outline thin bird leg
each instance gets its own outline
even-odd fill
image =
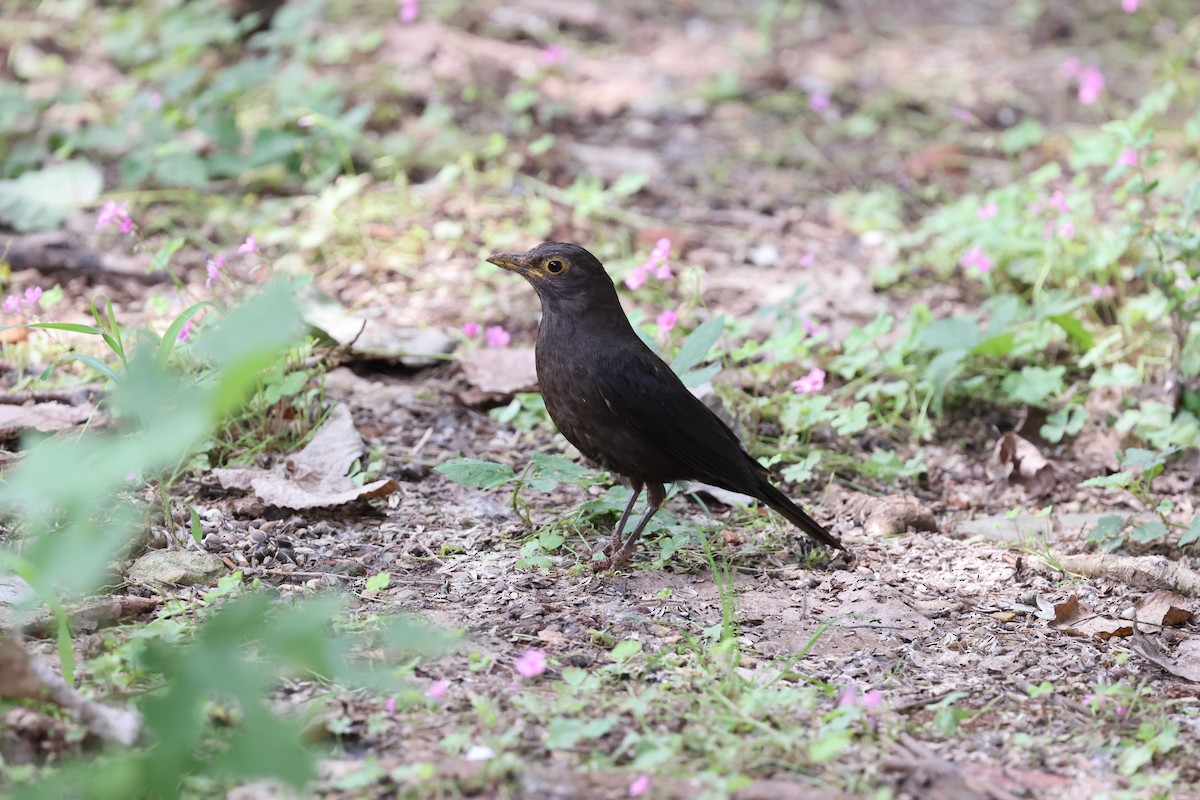
[[[620,550],[622,546],[622,533],[632,509],[643,489],[644,484],[640,482],[631,482],[632,493],[628,503],[613,533],[612,542],[604,548],[607,556]]]
[[[594,570],[598,572],[618,568],[626,563],[635,551],[642,532],[648,522],[661,506],[665,499],[666,493],[663,485],[650,483],[647,488],[648,506],[635,529],[616,552],[605,562],[594,565]]]

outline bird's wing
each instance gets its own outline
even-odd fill
[[[754,478],[756,463],[747,455],[734,434],[705,404],[694,396],[664,362],[647,351],[639,357],[620,360],[621,368],[600,370],[600,394],[605,404],[614,416],[633,429],[652,447],[668,454],[689,472],[678,478],[692,478],[735,489],[737,485]]]

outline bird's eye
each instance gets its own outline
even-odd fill
[[[564,269],[564,263],[557,259],[547,261],[546,268],[551,274],[560,274]]]

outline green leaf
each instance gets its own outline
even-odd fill
[[[614,662],[620,663],[642,651],[642,646],[639,641],[632,639],[627,639],[619,642],[611,649],[610,656]]]
[[[1197,515],[1192,521],[1186,532],[1180,537],[1179,544],[1181,547],[1193,544],[1200,541],[1200,515]]]
[[[1059,327],[1085,352],[1091,350],[1095,343],[1091,334],[1086,330],[1078,319],[1067,314],[1058,314],[1048,318]]]
[[[1166,538],[1167,532],[1165,525],[1161,522],[1155,521],[1141,524],[1134,526],[1129,532],[1129,537],[1135,541],[1143,544],[1160,541]]]
[[[1019,123],[1005,131],[1000,138],[1000,148],[1007,155],[1015,155],[1039,144],[1045,136],[1046,131],[1043,125],[1036,119],[1032,117],[1027,117]]]
[[[1058,366],[1047,368],[1026,365],[1019,373],[1008,373],[1002,381],[1002,388],[1012,401],[1033,406],[1042,406],[1050,397],[1060,395],[1065,389],[1064,377],[1066,370],[1066,366]]]
[[[182,247],[186,240],[181,237],[177,237],[170,240],[157,250],[148,269],[148,272],[163,270],[167,267],[171,256]]]
[[[701,324],[687,336],[671,364],[672,369],[678,375],[687,373],[704,361],[709,351],[720,337],[723,332],[725,324],[725,319],[723,315],[718,315]]]
[[[203,540],[203,525],[197,509],[190,502],[187,506],[189,511],[190,521],[190,531],[194,541],[198,544]]]
[[[158,181],[165,185],[198,188],[205,186],[209,179],[208,169],[203,159],[193,153],[175,153],[162,158],[153,169],[154,174]]]
[[[88,162],[76,160],[25,173],[14,180],[0,180],[0,221],[19,231],[47,230],[59,227],[68,212],[93,204],[98,198],[103,187],[103,178],[98,168]]]
[[[159,367],[166,367],[181,332],[188,321],[205,306],[217,307],[210,301],[201,301],[188,308],[175,319],[168,328],[159,343],[156,355],[156,361]]]
[[[968,316],[954,316],[933,321],[921,330],[917,338],[918,342],[925,348],[940,351],[969,350],[983,341],[983,335],[980,330],[976,319]]]
[[[104,331],[99,328],[92,326],[74,323],[56,323],[31,323],[25,326],[9,326],[0,330],[5,330],[15,327],[25,327],[49,329],[60,330],[68,332],[80,333],[92,335],[103,335]]]
[[[1137,482],[1137,476],[1135,472],[1131,470],[1124,471],[1105,476],[1100,476],[1083,481],[1080,485],[1082,487],[1091,487],[1109,489],[1113,489],[1128,488]]]
[[[515,474],[511,467],[500,463],[468,458],[454,458],[435,468],[439,472],[455,483],[482,488],[492,488],[513,481]]]
[[[705,384],[723,370],[723,366],[720,362],[716,362],[707,366],[685,372],[679,376],[684,385],[690,388],[694,388]]]
[[[390,573],[385,571],[370,576],[365,582],[365,589],[368,591],[379,592],[387,589],[390,584]]]

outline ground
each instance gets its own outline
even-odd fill
[[[1170,4],[1134,18],[1105,3],[944,2],[761,3],[752,11],[721,3],[617,4],[529,0],[425,9],[412,25],[379,15],[380,47],[331,71],[356,92],[398,82],[394,127],[412,140],[403,178],[341,175],[308,204],[226,188],[242,205],[207,222],[205,239],[236,229],[271,231],[259,241],[359,316],[390,326],[450,332],[455,356],[414,367],[340,348],[321,369],[325,403],[346,403],[380,477],[397,480],[394,493],[324,509],[279,509],[198,470],[182,479],[203,527],[202,548],[288,599],[347,589],[360,624],[406,610],[462,637],[443,655],[410,662],[401,693],[352,691],[305,675],[275,688],[275,707],[305,713],[321,768],[311,791],[320,797],[628,797],[648,775],[647,797],[827,798],[848,797],[1199,797],[1197,687],[1141,655],[1146,637],[1168,652],[1189,636],[1134,609],[1160,588],[1063,569],[1060,556],[1090,552],[1084,536],[1101,515],[1147,511],[1129,492],[1078,483],[1112,471],[1120,439],[1104,427],[1057,446],[1027,434],[1054,463],[1055,480],[1027,485],[1006,481],[993,447],[1031,411],[983,397],[945,408],[927,439],[881,420],[847,437],[826,426],[801,440],[856,462],[883,448],[926,469],[892,482],[825,468],[787,491],[841,538],[849,554],[810,553],[779,517],[684,487],[669,500],[670,522],[625,569],[594,575],[590,556],[616,517],[579,504],[609,497],[604,475],[520,490],[524,519],[509,484],[490,489],[453,482],[434,468],[460,456],[508,464],[520,475],[533,454],[579,457],[533,410],[522,425],[494,412],[527,398],[520,378],[537,330],[538,302],[527,284],[482,262],[481,256],[554,238],[589,245],[621,281],[660,238],[670,238],[680,295],[622,298],[650,320],[667,302],[692,323],[724,313],[742,326],[722,346],[768,338],[778,310],[819,323],[834,344],[883,313],[905,320],[919,305],[943,317],[979,306],[988,288],[927,270],[898,285],[880,277],[908,254],[894,233],[960,196],[1009,184],[1063,153],[1068,132],[1099,123],[1152,88],[1146,54],[1182,25]],[[81,313],[96,293],[108,294],[129,324],[156,319],[155,292],[186,306],[206,281],[204,257],[181,254],[185,285],[166,289],[142,273],[16,270],[13,286],[50,274]],[[773,386],[735,366],[714,377],[708,391],[748,438],[773,440],[788,434],[736,398],[785,394],[812,364],[796,362],[774,372]],[[1195,458],[1186,454],[1169,464],[1155,488],[1185,523],[1195,512]],[[1060,65],[1071,57],[1104,65],[1109,80],[1102,106],[1080,105]],[[1022,119],[1037,119],[1050,131],[1039,148],[1007,156],[997,141]],[[481,339],[460,334],[467,322],[507,328],[516,380]],[[91,248],[122,248],[86,214],[65,224]],[[83,676],[98,676],[87,660],[116,646],[100,632],[75,637]],[[124,587],[114,594],[195,599],[207,589]],[[360,31],[362,25],[333,4],[315,31]],[[544,672],[521,677],[512,665],[532,647],[548,655]],[[258,782],[229,790],[228,797],[266,797],[284,789]],[[626,172],[644,173],[646,184],[628,193],[610,189]],[[564,44],[562,61],[545,64],[547,40]],[[180,543],[156,520],[154,546]],[[1195,554],[1175,549],[1171,561],[1195,567]],[[1112,634],[1134,616],[1138,635]],[[460,138],[439,140],[448,117]],[[545,150],[532,146],[542,132],[556,135]],[[46,733],[27,720],[26,739]],[[218,789],[188,784],[198,797]]]

